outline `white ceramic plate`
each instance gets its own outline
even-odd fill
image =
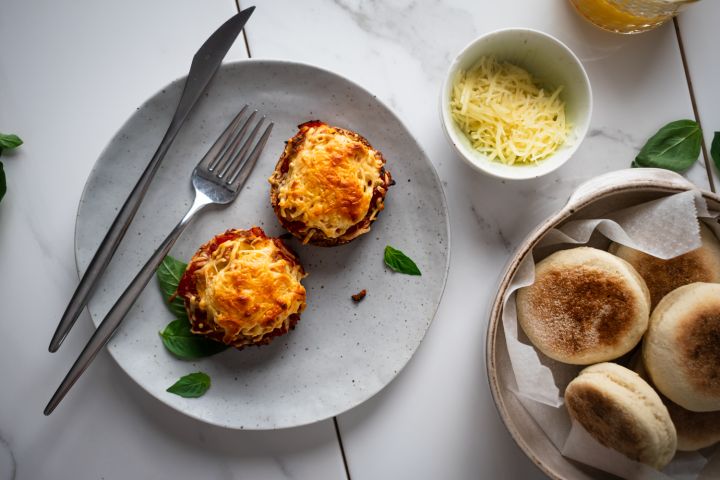
[[[132,277],[193,201],[189,173],[243,103],[257,109],[276,123],[265,150],[239,198],[229,207],[205,212],[190,226],[171,253],[186,262],[203,242],[229,228],[247,228],[259,224],[270,236],[284,234],[270,206],[268,179],[287,139],[296,133],[298,124],[315,119],[359,132],[383,153],[396,184],[388,192],[385,209],[369,233],[345,246],[330,248],[306,246],[290,241],[310,275],[304,280],[309,304],[295,330],[264,347],[225,351],[215,356],[190,362],[176,359],[163,348],[158,332],[174,318],[164,305],[155,280],[147,287],[110,343],[109,350],[120,366],[142,387],[169,406],[200,420],[229,428],[268,429],[296,426],[331,417],[362,403],[389,383],[412,357],[434,316],[445,284],[449,262],[449,232],[447,208],[439,178],[428,158],[398,118],[371,94],[343,77],[309,65],[275,61],[253,60],[224,65],[175,141],[89,307],[96,326]],[[84,271],[116,213],[158,145],[172,115],[182,87],[183,78],[161,90],[136,111],[122,127],[99,158],[87,182],[79,207],[76,230],[77,270]],[[200,399],[185,399],[164,391],[181,376],[199,370],[208,373],[213,381],[210,390]],[[383,264],[383,249],[388,244],[401,249],[418,263],[423,276],[415,277],[390,272]],[[367,297],[357,305],[350,295],[367,288]]]

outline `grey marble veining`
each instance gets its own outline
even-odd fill
[[[503,246],[506,252],[511,253],[513,245],[511,243],[499,227],[490,223],[490,221],[480,214],[475,206],[471,204],[470,209],[479,228],[484,232],[494,232],[494,235],[498,243]]]
[[[284,478],[283,469],[293,478],[336,479],[345,475],[333,422],[323,422],[291,432],[273,432],[260,436],[208,428],[169,409],[132,382],[105,351],[99,355],[57,410],[48,418],[41,413],[44,406],[93,331],[90,317],[84,312],[57,354],[47,352],[49,340],[78,280],[73,251],[76,214],[83,186],[102,149],[135,108],[169,82],[186,73],[193,54],[212,31],[237,10],[233,1],[158,0],[151,2],[128,0],[121,4],[83,0],[63,4],[49,0],[5,0],[0,15],[0,44],[11,47],[0,58],[0,132],[18,134],[26,142],[11,156],[5,151],[1,158],[7,174],[8,192],[0,204],[0,303],[3,307],[0,326],[0,431],[12,450],[0,443],[0,480],[22,480],[52,480],[191,479]],[[246,57],[242,38],[229,51],[227,62]]]
[[[407,54],[423,65],[422,71],[432,81],[439,81],[456,51],[445,42],[439,42],[434,34],[440,24],[453,25],[454,34],[460,37],[472,37],[475,32],[473,23],[464,10],[455,8],[440,0],[425,1],[405,0],[394,2],[379,0],[364,1],[360,0],[333,0],[333,4],[344,11],[361,30],[366,35],[386,41],[393,45],[404,49]]]
[[[602,127],[597,127],[589,130],[587,136],[588,138],[598,137],[602,137],[610,141],[618,142],[625,146],[635,149],[639,151],[645,143],[633,137],[630,133],[622,131],[616,128]]]
[[[382,2],[317,1],[308,12],[307,3],[277,0],[284,17],[258,15],[258,24],[247,32],[255,55],[297,59],[324,65],[349,76],[395,107],[436,165],[447,192],[453,241],[448,287],[436,319],[414,360],[383,394],[338,418],[353,479],[394,478],[542,478],[513,442],[496,416],[487,384],[482,355],[488,309],[497,285],[497,279],[509,254],[499,232],[513,248],[541,221],[561,208],[574,188],[596,175],[628,166],[645,140],[666,122],[693,115],[686,82],[672,24],[644,35],[618,36],[599,30],[578,17],[569,1],[492,2],[453,0],[412,4],[404,0]],[[442,134],[438,112],[439,84],[452,57],[478,35],[504,27],[530,27],[555,35],[577,54],[587,70],[595,99],[591,128],[602,133],[586,139],[571,160],[557,172],[537,181],[499,182],[472,171],[455,156]],[[271,33],[271,26],[300,37],[304,27],[298,18],[314,18],[316,48],[304,49]],[[705,189],[707,181],[699,163],[686,174]],[[412,25],[422,25],[427,38],[417,41],[417,45],[435,44],[428,47],[417,47]],[[423,10],[436,18],[415,21],[413,15]],[[323,48],[330,43],[338,48]]]
[[[507,254],[495,231],[496,225],[513,245],[546,216],[559,208],[576,186],[594,175],[627,166],[647,138],[666,122],[694,115],[672,24],[640,36],[615,36],[591,26],[577,16],[567,0],[496,2],[473,0],[420,1],[409,14],[407,0],[378,1],[366,8],[357,1],[342,1],[349,10],[358,10],[372,22],[376,11],[379,24],[362,29],[348,11],[329,0],[259,2],[247,31],[253,56],[303,61],[336,71],[369,89],[399,114],[436,166],[448,194],[453,242],[450,278],[438,315],[413,360],[389,387],[369,401],[337,419],[353,480],[384,478],[544,478],[513,442],[500,420],[487,390],[483,350],[488,305]],[[0,43],[8,45],[0,59],[0,129],[17,131],[26,142],[5,164],[10,189],[0,205],[0,275],[3,279],[0,363],[0,429],[12,446],[18,480],[164,478],[284,478],[278,458],[292,478],[320,480],[346,477],[332,421],[275,432],[233,432],[207,426],[167,408],[135,384],[108,355],[102,353],[52,417],[42,417],[41,409],[92,331],[89,317],[82,316],[60,353],[49,355],[47,344],[77,280],[73,259],[74,224],[79,196],[95,160],[114,133],[136,107],[163,85],[187,72],[189,59],[208,33],[236,10],[233,1],[170,0],[110,2],[80,0],[72,2],[5,0],[0,18]],[[592,128],[632,134],[629,144],[599,136],[588,139],[561,172],[543,182],[518,185],[496,183],[464,167],[446,144],[439,126],[437,99],[445,62],[478,34],[511,25],[536,28],[554,34],[575,51],[588,70],[596,101]],[[714,108],[719,64],[710,60],[719,2],[704,1],[692,6],[678,19],[708,143],[720,110]],[[686,175],[704,189],[708,184],[700,161]],[[473,205],[492,227],[481,231],[469,206]],[[239,43],[228,59],[238,60],[246,53]],[[297,39],[306,38],[311,25],[313,48]],[[428,11],[437,21],[419,18]]]
[[[17,466],[13,452],[9,443],[3,436],[2,431],[0,431],[0,480],[13,480],[16,478]]]

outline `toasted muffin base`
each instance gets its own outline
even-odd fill
[[[712,283],[693,283],[678,288],[664,297],[653,312],[643,344],[643,362],[655,386],[669,399],[688,410],[698,412],[706,412],[720,410],[720,284]]]
[[[709,228],[701,222],[700,225],[701,247],[692,251],[674,258],[666,260],[660,259],[623,245],[613,243],[608,251],[629,262],[645,280],[651,295],[651,309],[654,309],[663,297],[672,291],[681,286],[697,282],[707,282],[716,283],[720,282],[720,242]]]
[[[678,440],[677,449],[681,451],[694,451],[714,445],[720,441],[720,411],[706,412],[692,412],[680,406],[663,396],[661,396],[668,410],[672,420],[676,428]]]
[[[370,230],[371,224],[377,219],[378,215],[384,208],[384,201],[388,188],[394,184],[391,174],[384,168],[385,160],[380,151],[374,149],[366,139],[355,132],[337,127],[332,127],[342,134],[364,145],[371,150],[382,160],[383,166],[380,171],[381,183],[374,188],[368,211],[363,218],[337,237],[330,237],[320,230],[308,227],[302,222],[290,219],[283,216],[279,203],[279,188],[288,173],[290,163],[302,146],[309,128],[327,124],[318,120],[314,120],[300,124],[298,133],[286,142],[286,146],[269,180],[271,185],[270,198],[273,209],[282,226],[294,236],[303,242],[318,246],[329,247],[346,244]]]
[[[537,264],[534,284],[518,290],[516,302],[519,323],[533,345],[549,357],[565,363],[584,365],[615,359],[630,351],[641,339],[646,329],[649,315],[649,294],[643,280],[628,263],[604,251],[587,247],[580,247],[556,252]]]
[[[601,444],[625,455],[631,459],[661,469],[671,461],[675,453],[677,441],[675,429],[667,409],[655,391],[633,371],[614,363],[602,363],[585,368],[567,387],[564,395],[567,408],[571,417],[579,423]]]
[[[677,432],[677,451],[694,451],[714,445],[720,441],[720,411],[706,412],[693,412],[682,407],[665,396],[653,385],[642,360],[641,352],[631,360],[631,368],[655,389],[669,413]]]

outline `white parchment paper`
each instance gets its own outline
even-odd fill
[[[699,221],[704,221],[720,238],[720,227],[717,222],[718,212],[709,212],[705,201],[699,192],[688,191],[616,211],[602,218],[570,221],[558,229],[550,230],[520,265],[505,295],[502,320],[507,346],[517,385],[515,393],[528,411],[564,456],[622,477],[632,479],[685,480],[696,479],[709,460],[720,455],[702,454],[695,452],[679,452],[670,464],[661,472],[629,459],[623,455],[596,442],[579,424],[570,421],[562,396],[566,386],[584,367],[564,364],[548,358],[532,346],[518,325],[515,298],[517,289],[534,283],[534,263],[557,250],[585,244],[605,249],[611,240],[663,259],[673,258],[700,247]]]

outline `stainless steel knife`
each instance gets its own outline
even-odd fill
[[[200,48],[194,56],[177,108],[166,133],[152,158],[119,212],[91,261],[71,299],[62,317],[49,345],[49,352],[56,352],[91,296],[98,280],[103,274],[135,215],[150,184],[160,164],[185,121],[188,115],[207,88],[230,47],[244,27],[255,7],[248,7],[232,17],[216,30]]]

